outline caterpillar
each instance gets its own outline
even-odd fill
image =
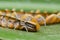
[[[39,11],[41,10],[36,10],[34,13],[34,10],[32,10],[29,12],[24,12],[24,10],[22,9],[18,12],[17,13],[15,9],[12,9],[11,11],[7,9],[3,10],[5,11],[0,11],[0,26],[4,28],[14,29],[19,30],[23,30],[28,32],[31,31],[29,32],[34,32],[39,31],[41,25],[45,25],[46,26],[48,24],[59,23],[60,21],[60,12],[59,12],[56,14],[50,14],[46,11],[45,10],[43,14]]]

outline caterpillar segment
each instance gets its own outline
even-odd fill
[[[40,25],[38,23],[35,18],[31,15],[30,14],[26,14],[21,17],[21,20],[25,21],[25,22],[28,22],[26,23],[27,25],[25,25],[23,24],[24,25],[23,28],[25,28],[27,31],[38,31],[40,27]],[[31,24],[30,24],[31,23]],[[27,25],[28,25],[28,26]]]
[[[46,26],[46,22],[45,18],[41,15],[36,15],[34,18],[37,20],[40,25],[42,25]]]
[[[8,19],[8,26],[7,24],[8,28],[13,29],[14,29],[14,25],[16,20],[16,16],[17,12],[16,14],[15,9],[11,9],[13,10],[9,13],[7,14],[6,15]]]
[[[46,27],[46,23],[45,19],[41,14],[40,10],[36,10],[34,18],[35,18],[40,25],[43,25],[43,23]]]
[[[8,28],[13,29],[18,29],[20,25],[19,24],[20,20],[14,16],[10,15],[5,15],[9,18],[8,23]]]
[[[8,13],[6,15],[0,15],[0,16],[2,16],[3,18],[1,18],[2,20],[0,21],[1,22],[1,25],[2,27],[8,27],[8,28],[13,29],[14,28],[14,24],[17,25],[15,24],[16,22],[15,21],[16,21],[16,19],[14,15],[12,16],[12,13]],[[7,11],[6,11],[7,12]],[[15,28],[16,28],[16,27]]]
[[[16,13],[15,10],[13,10],[11,18],[12,17],[13,18],[17,18],[15,19],[19,20],[14,22],[14,27],[15,29],[19,29],[20,27],[19,28],[20,24],[20,21],[19,21],[23,15],[24,15],[24,10],[21,9],[19,13]]]
[[[56,23],[57,18],[56,14],[52,14],[46,17],[46,24],[51,24]]]
[[[56,14],[56,19],[55,23],[59,23],[60,18],[59,17],[59,11],[55,10],[54,9],[53,13]]]

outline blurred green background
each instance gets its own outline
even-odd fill
[[[60,0],[0,0],[1,1],[13,2],[30,2],[41,3],[39,2],[46,3],[60,3]]]
[[[10,9],[15,8],[19,10],[22,9],[29,11],[27,10],[33,10],[40,9],[42,12],[43,10],[52,11],[56,10],[60,11],[60,0],[0,0],[0,9],[5,9],[6,8]]]

